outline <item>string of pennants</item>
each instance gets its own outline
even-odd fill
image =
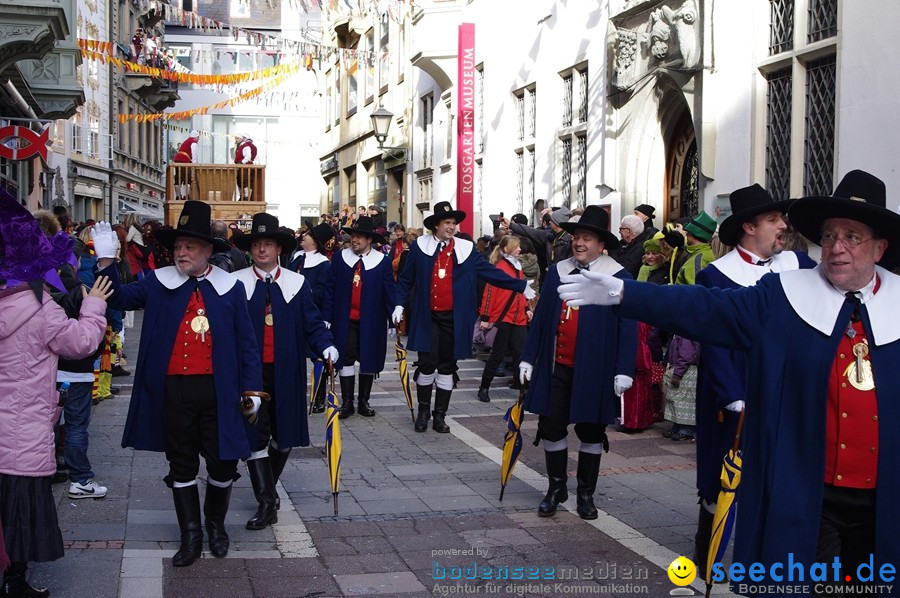
[[[129,72],[145,74],[157,78],[199,85],[235,85],[285,74],[294,74],[304,67],[309,69],[312,65],[310,56],[301,63],[294,62],[281,64],[254,71],[229,74],[200,74],[164,69],[143,65],[116,57],[110,42],[102,42],[91,40],[79,39],[78,43],[81,48],[82,55],[85,59],[97,61],[104,63],[108,62]]]

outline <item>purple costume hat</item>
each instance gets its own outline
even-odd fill
[[[11,282],[42,280],[51,273],[58,280],[56,268],[66,262],[75,244],[75,240],[61,230],[50,239],[43,233],[33,215],[5,190],[0,187],[0,253],[0,280]]]

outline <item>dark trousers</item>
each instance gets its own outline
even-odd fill
[[[842,573],[854,576],[857,568],[861,563],[868,563],[870,554],[874,553],[875,541],[875,510],[876,490],[837,487],[829,484],[825,484],[820,522],[816,561],[830,563],[836,556],[840,558]]]
[[[431,314],[431,342],[430,351],[418,353],[418,372],[427,375],[434,373],[449,375],[455,374],[457,370],[457,365],[454,354],[453,312],[449,311],[433,312]]]
[[[212,375],[199,375],[187,376],[167,376],[164,387],[164,415],[163,428],[165,453],[170,466],[167,482],[189,482],[194,480],[199,472],[199,456],[203,455],[209,476],[216,481],[227,482],[235,479],[237,460],[221,460],[219,456],[217,399]]]
[[[360,331],[359,320],[350,320],[348,327],[347,341],[345,347],[341,360],[342,366],[353,366],[355,362],[360,361],[359,340]]]
[[[538,432],[542,439],[552,442],[563,440],[567,435],[567,429],[570,422],[569,417],[574,369],[555,362],[551,382],[551,392],[549,406],[549,415],[539,415]],[[573,427],[580,442],[594,444],[603,442],[606,438],[605,430],[606,424],[579,422]]]
[[[271,438],[278,440],[277,427],[277,419],[275,385],[275,374],[274,363],[264,363],[262,367],[263,383],[263,389],[270,395],[270,401],[263,400],[257,413],[257,419],[255,425],[258,434],[258,438],[253,451],[266,450]]]
[[[505,358],[509,354],[514,368],[518,365],[521,351],[524,347],[527,335],[527,327],[502,322],[495,325],[497,332],[492,347],[491,353],[484,370],[485,378],[488,373],[492,379]],[[515,371],[512,375],[517,376],[519,372]]]

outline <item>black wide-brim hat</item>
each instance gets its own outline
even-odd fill
[[[282,253],[288,253],[293,251],[296,247],[296,240],[291,235],[280,228],[278,218],[273,215],[266,213],[258,213],[253,215],[251,229],[250,233],[237,237],[234,241],[235,246],[244,251],[249,251],[252,244],[255,240],[265,238],[271,239],[280,245]]]
[[[739,244],[742,234],[742,224],[751,220],[758,215],[775,211],[785,214],[795,200],[785,200],[776,202],[764,188],[757,183],[750,186],[735,190],[730,195],[730,201],[732,212],[719,226],[719,239],[723,244],[733,247]]]
[[[900,214],[886,208],[886,189],[883,181],[868,173],[860,170],[855,170],[846,174],[834,191],[833,196],[814,196],[804,197],[796,201],[787,212],[792,226],[805,237],[816,244],[821,245],[821,230],[826,219],[841,218],[858,221],[872,228],[877,236],[888,241],[888,247],[879,264],[890,269],[900,264]]]
[[[384,237],[373,228],[373,221],[371,217],[365,216],[361,216],[357,218],[354,227],[345,226],[341,228],[341,231],[353,234],[353,233],[365,235],[369,237],[375,242],[383,244],[385,243]]]
[[[231,249],[231,245],[225,240],[214,238],[211,232],[211,210],[209,204],[202,201],[186,200],[175,228],[169,229],[161,229],[154,234],[158,243],[173,252],[175,240],[180,237],[187,237],[201,240],[213,245],[214,252],[223,252]]]
[[[329,225],[322,223],[313,226],[311,221],[307,221],[307,234],[309,234],[316,243],[320,251],[324,250],[328,241],[336,236],[334,229]]]
[[[613,251],[619,248],[620,241],[613,233],[609,231],[610,217],[608,212],[602,207],[595,205],[589,205],[584,210],[577,222],[563,222],[557,225],[570,234],[574,233],[577,229],[587,230],[598,234],[605,245],[606,251]]]
[[[452,205],[447,201],[443,201],[435,204],[432,215],[428,216],[423,222],[424,226],[430,230],[434,230],[436,225],[443,220],[453,218],[458,224],[467,218],[464,211],[454,209]]]

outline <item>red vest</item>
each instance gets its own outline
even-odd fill
[[[198,140],[191,138],[186,138],[181,144],[173,159],[174,162],[179,163],[193,163],[192,146]]]
[[[846,334],[842,335],[830,376],[826,412],[825,482],[840,487],[876,489],[878,461],[878,414],[876,390],[859,390],[850,383],[850,376],[855,376],[855,371],[848,371],[849,366],[856,363],[853,347],[864,343],[865,333],[861,322],[853,322],[852,327],[855,333],[852,339]],[[868,362],[868,354],[863,359]]]
[[[250,141],[244,141],[236,147],[234,160],[236,164],[243,164],[244,159],[243,152],[244,148],[250,148],[250,154],[251,158],[249,164],[255,163],[255,159],[257,155],[257,149],[255,145]]]
[[[569,308],[566,301],[562,301],[556,339],[556,355],[555,359],[556,363],[570,367],[574,367],[577,336],[578,328],[578,307]]]
[[[351,285],[351,298],[350,321],[360,321],[360,316],[361,290],[363,282],[361,277],[362,273],[362,261],[358,260],[354,270],[353,281]]]
[[[202,296],[198,290],[191,295],[181,321],[172,351],[166,375],[213,375],[213,366],[211,357],[212,349],[212,338],[211,331],[207,330],[203,336],[192,329],[191,322],[200,315],[199,310],[206,311]]]
[[[454,248],[454,241],[451,239],[441,253],[436,253],[434,265],[431,280],[431,311],[451,311],[453,308],[453,292],[452,283],[454,258],[453,254]]]
[[[263,352],[262,363],[274,363],[275,359],[274,342],[274,321],[269,317],[272,316],[271,305],[267,303],[265,310],[265,318],[263,330],[264,334],[263,343]],[[280,277],[280,267],[276,267],[274,273],[270,273],[273,277],[273,281]],[[254,273],[258,279],[263,281],[266,279],[258,273],[254,268]],[[272,321],[273,325],[269,325],[268,321]]]

